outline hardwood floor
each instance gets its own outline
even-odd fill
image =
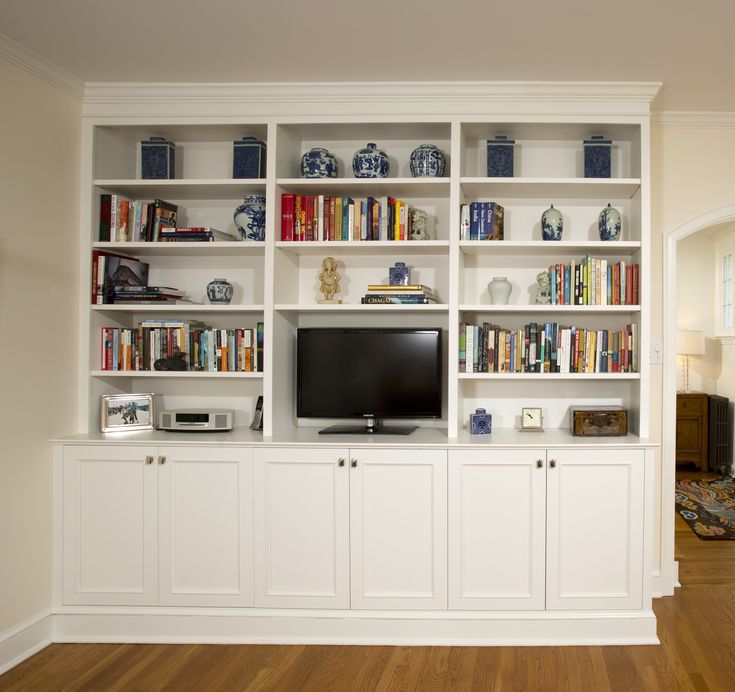
[[[275,690],[287,692],[442,690],[511,691],[585,691],[735,691],[735,541],[700,541],[682,520],[676,523],[676,542],[682,586],[674,597],[654,600],[661,646],[609,647],[482,647],[296,646],[53,644],[0,677],[1,691],[156,691]]]

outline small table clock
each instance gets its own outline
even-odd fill
[[[521,414],[521,431],[530,431],[543,432],[542,408],[523,408]]]

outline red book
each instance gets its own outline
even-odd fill
[[[295,196],[293,193],[284,193],[282,196],[282,218],[281,241],[293,241],[294,237],[294,218]]]
[[[329,201],[329,233],[328,240],[331,241],[335,240],[335,220],[336,198],[335,196],[330,196]]]
[[[633,299],[633,305],[640,305],[639,286],[639,264],[633,264],[633,291],[632,295]]]
[[[306,209],[305,239],[307,241],[312,241],[316,240],[316,221],[315,204],[316,198],[313,194],[305,197],[305,205]]]
[[[633,293],[633,278],[632,265],[628,265],[626,268],[626,289],[625,304],[629,305],[633,304],[632,291]]]
[[[295,195],[294,204],[293,241],[301,241],[301,211],[302,195]]]

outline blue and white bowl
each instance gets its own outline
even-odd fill
[[[233,286],[227,279],[221,278],[215,278],[207,284],[207,296],[211,304],[228,304],[231,302],[233,295]]]
[[[304,178],[336,178],[338,174],[338,166],[336,158],[327,149],[319,147],[315,147],[304,153],[301,159],[301,176]]]
[[[553,207],[553,203],[548,210],[543,212],[541,220],[542,234],[543,240],[548,241],[560,241],[562,236],[563,228],[563,220],[561,212]]]
[[[265,205],[266,201],[264,196],[256,195],[249,195],[244,198],[244,202],[234,212],[234,221],[242,240],[257,241],[265,241]]]
[[[434,144],[422,144],[411,153],[410,160],[410,172],[413,177],[443,177],[445,169],[445,157],[443,152]]]
[[[614,241],[619,240],[622,226],[621,216],[617,209],[611,207],[609,202],[607,206],[599,213],[598,224],[600,240],[605,241]]]
[[[388,176],[390,167],[388,156],[373,143],[368,143],[366,148],[358,150],[354,155],[352,165],[355,178],[384,178]]]

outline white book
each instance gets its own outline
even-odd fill
[[[474,346],[474,329],[473,325],[466,325],[466,342],[465,346],[466,352],[465,371],[469,373],[473,372],[473,361],[475,349]]]
[[[348,206],[348,240],[352,241],[354,238],[355,210],[355,204],[351,202]]]
[[[460,240],[469,240],[470,234],[470,209],[468,204],[461,205],[460,233]]]
[[[317,208],[318,217],[317,224],[317,240],[322,242],[325,238],[324,237],[324,195],[318,195]]]
[[[379,240],[384,241],[388,239],[388,196],[379,197],[380,218],[379,231]]]

